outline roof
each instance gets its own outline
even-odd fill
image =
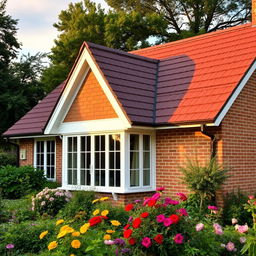
[[[142,49],[128,53],[90,43],[83,44],[90,52],[122,107],[133,124],[155,125],[178,124],[193,124],[214,122],[232,95],[254,60],[256,56],[256,28],[249,23],[231,28],[182,40]],[[64,84],[62,84],[51,93],[4,134],[7,136],[19,134],[42,134],[47,123],[61,94]]]
[[[2,135],[7,136],[14,136],[22,135],[20,136],[29,135],[39,135],[44,133],[44,129],[49,119],[51,114],[54,109],[57,102],[65,85],[65,82],[63,82],[42,100],[19,120],[10,128]]]

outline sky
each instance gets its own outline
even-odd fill
[[[18,26],[17,24],[18,31],[17,35],[18,41],[22,43],[22,49],[21,53],[28,54],[26,53],[35,54],[38,52],[50,52],[51,47],[54,45],[54,39],[57,38],[57,30],[52,25],[58,21],[58,14],[63,10],[67,9],[70,2],[80,2],[83,0],[15,0],[7,0],[7,5],[6,12],[14,19],[18,19]],[[95,2],[101,4],[103,8],[107,8],[107,4],[102,0],[92,0]]]

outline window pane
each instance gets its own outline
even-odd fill
[[[109,150],[112,151],[114,150],[114,146],[115,142],[114,137],[116,135],[112,134],[114,135],[109,135]]]
[[[72,185],[72,170],[70,169],[68,169],[68,184],[71,185]]]
[[[86,185],[91,185],[91,181],[90,170],[87,170],[86,172],[86,176],[87,180]]]
[[[116,169],[120,169],[120,152],[116,152],[116,160],[115,158],[116,162],[115,165],[116,163]]]
[[[101,169],[105,169],[105,152],[99,154],[101,154]]]
[[[120,187],[120,171],[117,170],[116,173],[116,187]]]
[[[73,170],[73,185],[77,185],[77,170]]]
[[[76,152],[77,152],[77,137],[73,137],[73,151]]]
[[[95,170],[95,186],[99,186],[99,170]]]
[[[98,169],[100,168],[99,164],[100,160],[100,153],[95,153],[95,168]]]
[[[130,152],[130,169],[139,169],[139,152]]]
[[[139,186],[139,170],[130,170],[130,185],[131,187],[135,186]]]
[[[130,137],[130,150],[139,150],[139,135],[131,134]]]
[[[109,155],[109,169],[114,169],[115,168],[114,161],[115,160],[114,157],[115,153],[114,152],[110,152]]]
[[[85,153],[81,153],[80,156],[81,160],[80,161],[80,165],[83,170],[85,167]]]
[[[73,153],[73,168],[77,168],[77,153]]]
[[[86,137],[86,143],[87,141],[86,146],[87,146],[86,149],[87,151],[91,151],[91,137],[89,136]]]
[[[149,186],[150,184],[150,170],[149,169],[145,169],[144,171],[143,169],[143,186]]]
[[[68,153],[68,168],[72,168],[72,153]]]
[[[99,137],[101,137],[101,145],[100,149],[101,151],[105,151],[105,136],[104,135]]]
[[[105,186],[105,170],[102,170],[101,173],[101,186]]]
[[[72,137],[69,137],[68,140],[68,152],[72,152]]]
[[[144,152],[143,155],[143,168],[150,168],[150,152]]]
[[[109,175],[109,186],[112,186],[113,188],[114,184],[114,179],[115,171],[114,170],[110,170]]]
[[[91,155],[92,154],[88,153],[85,155],[87,156],[86,159],[86,168],[89,169],[90,169],[91,161]]]
[[[81,170],[80,174],[81,173],[80,179],[81,185],[85,185],[85,170]]]
[[[150,150],[150,136],[148,135],[143,135],[143,150]]]
[[[100,140],[99,136],[95,136],[95,151],[99,151],[100,147]]]
[[[81,145],[81,150],[82,152],[86,151],[86,146],[85,145],[86,141],[86,137],[82,136],[81,139],[81,143],[80,141]]]

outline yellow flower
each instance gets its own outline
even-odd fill
[[[73,232],[72,235],[73,237],[77,237],[80,236],[80,232],[76,231],[77,232]]]
[[[64,223],[64,220],[62,219],[56,221],[56,226],[60,225],[60,224]]]
[[[57,247],[58,243],[55,241],[51,241],[53,242],[49,243],[48,248],[49,251],[55,249]]]
[[[99,201],[99,199],[96,199],[92,201],[92,205],[93,204]]]
[[[122,224],[120,222],[116,220],[112,220],[111,223],[113,226],[118,226]]]
[[[93,216],[98,215],[100,211],[101,210],[97,209],[93,212]]]
[[[98,200],[103,201],[110,199],[109,198],[109,197],[103,197]]]
[[[103,239],[106,240],[110,240],[111,238],[112,237],[108,234],[104,235]]]
[[[76,249],[80,248],[81,244],[82,243],[78,240],[73,240],[71,243],[71,247]]]
[[[115,230],[106,230],[106,234],[107,233],[111,234],[115,232]]]
[[[71,233],[75,231],[74,229],[67,225],[66,225],[62,227],[61,226],[60,232],[65,231],[67,232],[65,233]]]
[[[84,225],[80,227],[80,233],[84,234],[85,233],[86,233],[90,226],[90,224],[89,223],[85,223]]]
[[[76,256],[74,254],[70,254],[70,256]]]
[[[110,213],[109,212],[108,210],[104,210],[101,212],[101,216],[106,216]]]
[[[61,238],[65,236],[67,233],[67,232],[68,231],[64,230],[60,232],[59,233],[57,236],[57,238]]]
[[[48,233],[48,231],[43,231],[45,232],[42,232],[39,236],[40,239],[43,239]]]

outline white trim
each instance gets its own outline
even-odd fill
[[[123,129],[131,128],[131,124],[124,112],[121,108],[116,98],[113,94],[102,74],[98,67],[94,61],[93,58],[85,46],[77,62],[64,90],[60,99],[46,127],[44,132],[45,134],[60,133],[58,129],[72,103],[76,96],[79,90],[83,84],[89,69],[91,69],[112,106],[116,112],[123,125]]]
[[[123,122],[118,118],[115,118],[111,119],[105,119],[86,121],[72,122],[62,123],[59,127],[59,132],[64,135],[91,133],[110,132],[123,130],[124,128]]]
[[[171,126],[167,126],[157,127],[154,129],[158,130],[173,129],[177,129],[192,128],[196,128],[201,127],[202,124],[196,124],[192,125],[192,124],[190,125],[180,125],[174,126],[176,125]],[[208,123],[203,125],[207,126],[216,126],[216,124],[214,123]]]
[[[240,82],[236,89],[235,90],[231,97],[222,110],[215,121],[214,125],[219,126],[222,121],[229,110],[240,93],[256,69],[256,61],[254,61],[252,65],[249,69],[246,74]]]
[[[13,137],[9,137],[9,139],[22,139],[31,138],[35,139],[40,138],[50,138],[55,137],[60,135],[35,135],[33,136],[25,136]]]
[[[47,179],[47,180],[52,181],[56,181],[56,176],[57,174],[56,169],[56,165],[57,147],[56,138],[52,139],[52,137],[48,136],[44,138],[43,137],[39,138],[35,138],[34,141],[34,150],[33,154],[34,156],[33,161],[33,165],[35,169],[37,165],[37,142],[42,141],[44,142],[44,174]],[[54,151],[55,149],[54,156],[54,179],[48,178],[47,177],[47,141],[54,141]]]

